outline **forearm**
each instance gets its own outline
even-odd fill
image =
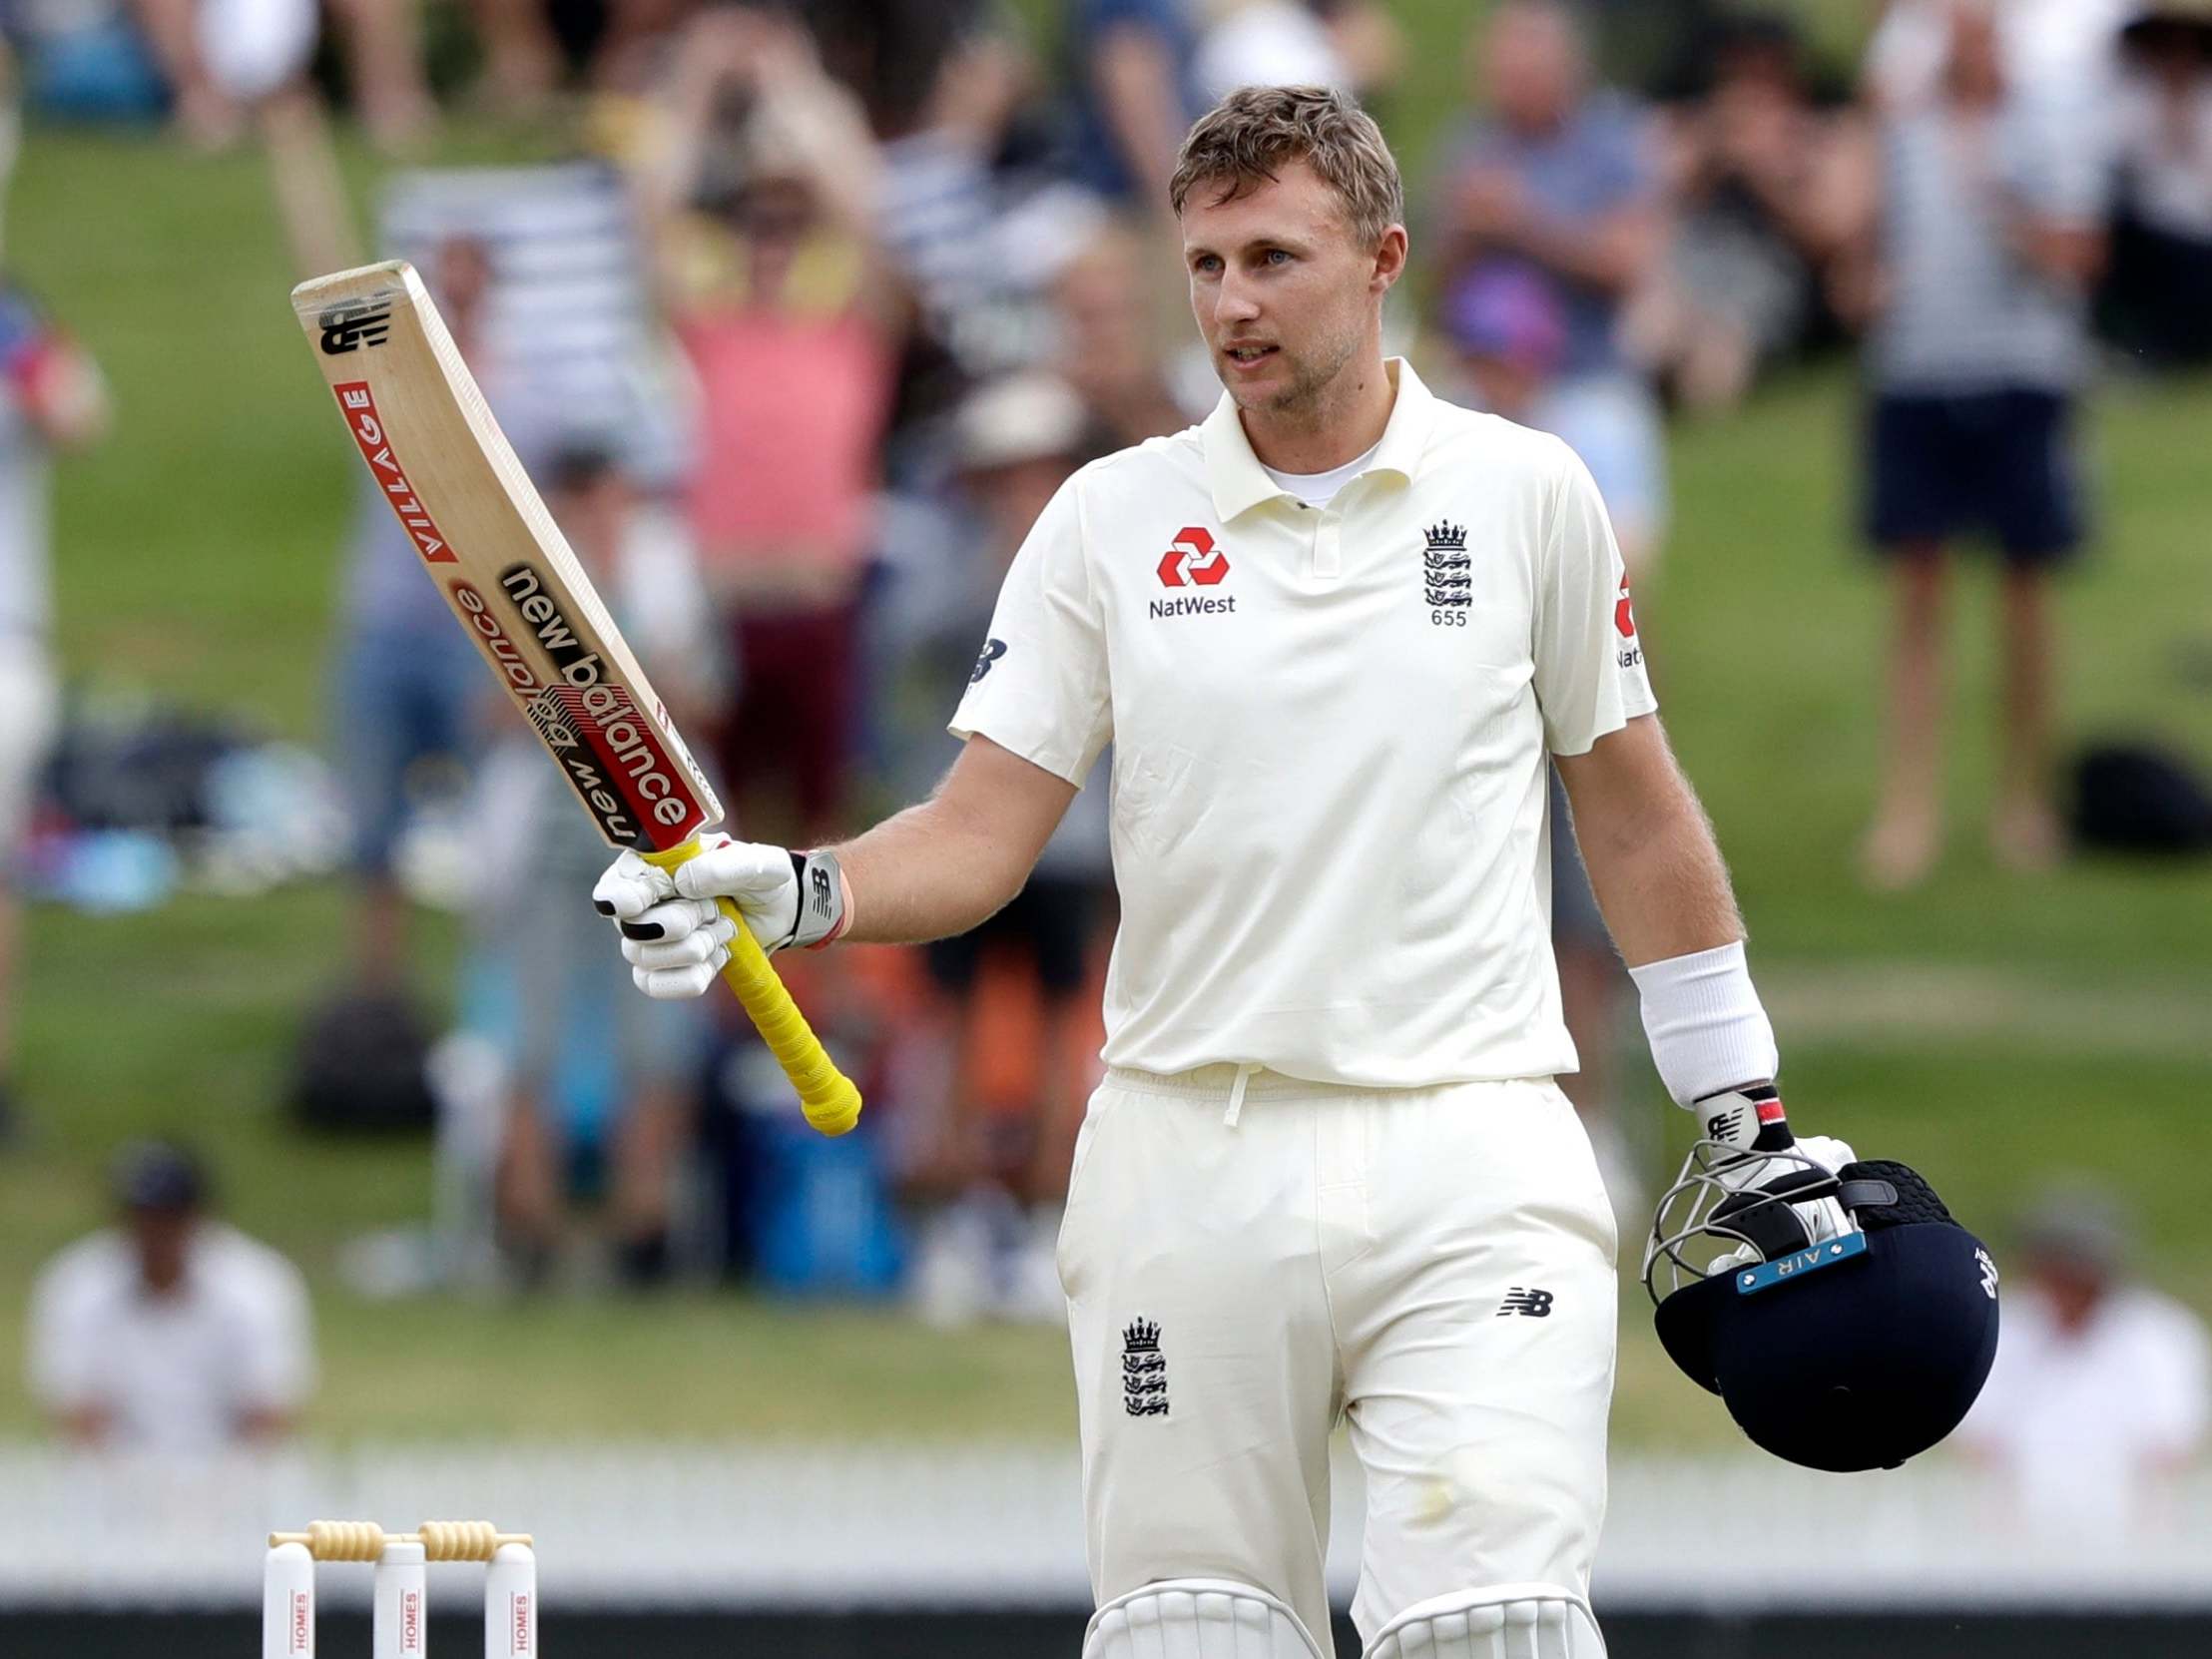
[[[1611,814],[1587,828],[1576,821],[1581,851],[1604,918],[1623,957],[1630,967],[1719,947],[1743,939],[1745,929],[1712,828],[1686,779],[1670,766],[1664,786],[1633,814]]]
[[[1656,716],[1644,716],[1598,741],[1587,756],[1562,758],[1559,764],[1575,811],[1578,841],[1608,926],[1636,978],[1655,1065],[1673,1097],[1686,1106],[1722,1091],[1770,1082],[1780,1067],[1774,1033],[1750,979],[1742,944],[1744,928],[1712,829],[1672,756]]]
[[[844,873],[852,920],[842,937],[849,942],[916,943],[962,933],[982,922],[1018,894],[1031,866],[987,821],[938,795],[903,811],[833,850]]]

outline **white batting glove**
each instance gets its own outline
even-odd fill
[[[594,907],[616,920],[635,984],[650,997],[678,999],[702,995],[728,963],[735,925],[715,900],[729,898],[764,949],[772,952],[790,945],[826,942],[840,933],[847,919],[841,874],[830,853],[805,853],[718,835],[707,837],[704,849],[671,874],[627,850],[606,869],[593,890]],[[801,904],[803,883],[812,901]]]
[[[1779,1094],[1768,1084],[1706,1097],[1693,1107],[1708,1138],[1741,1149],[1740,1160],[1715,1166],[1713,1173],[1722,1184],[1740,1193],[1767,1190],[1784,1193],[1790,1186],[1811,1176],[1808,1163],[1833,1176],[1857,1158],[1853,1147],[1838,1138],[1823,1136],[1796,1138],[1790,1130]],[[1837,1197],[1824,1197],[1795,1203],[1790,1206],[1804,1226],[1809,1243],[1820,1243],[1858,1230]],[[1756,1258],[1760,1253],[1748,1244],[1715,1266],[1733,1265]]]

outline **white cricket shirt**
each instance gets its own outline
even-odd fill
[[[1044,511],[1008,572],[981,657],[950,727],[958,738],[979,734],[1076,785],[1112,740],[1111,847],[1122,913],[1105,991],[1106,1063],[1168,1074],[1223,1061],[1322,1082],[1384,1088],[1572,1071],[1549,938],[1546,751],[1572,755],[1654,707],[1618,551],[1590,475],[1558,439],[1436,400],[1403,361],[1392,359],[1393,412],[1368,467],[1321,509],[1306,507],[1268,478],[1227,397],[1202,425],[1104,458],[1074,474]]]

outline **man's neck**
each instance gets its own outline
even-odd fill
[[[1312,475],[1331,471],[1370,451],[1380,442],[1393,408],[1396,391],[1379,349],[1350,365],[1306,407],[1290,411],[1240,409],[1243,429],[1256,458],[1263,466],[1294,475]]]

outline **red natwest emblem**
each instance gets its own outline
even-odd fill
[[[1212,534],[1203,527],[1185,527],[1178,532],[1170,549],[1163,555],[1157,568],[1162,585],[1172,588],[1193,584],[1211,586],[1220,583],[1230,572],[1226,554],[1217,548]]]
[[[1632,638],[1636,631],[1631,605],[1629,582],[1625,575],[1620,587],[1614,617],[1616,629],[1623,638]]]

